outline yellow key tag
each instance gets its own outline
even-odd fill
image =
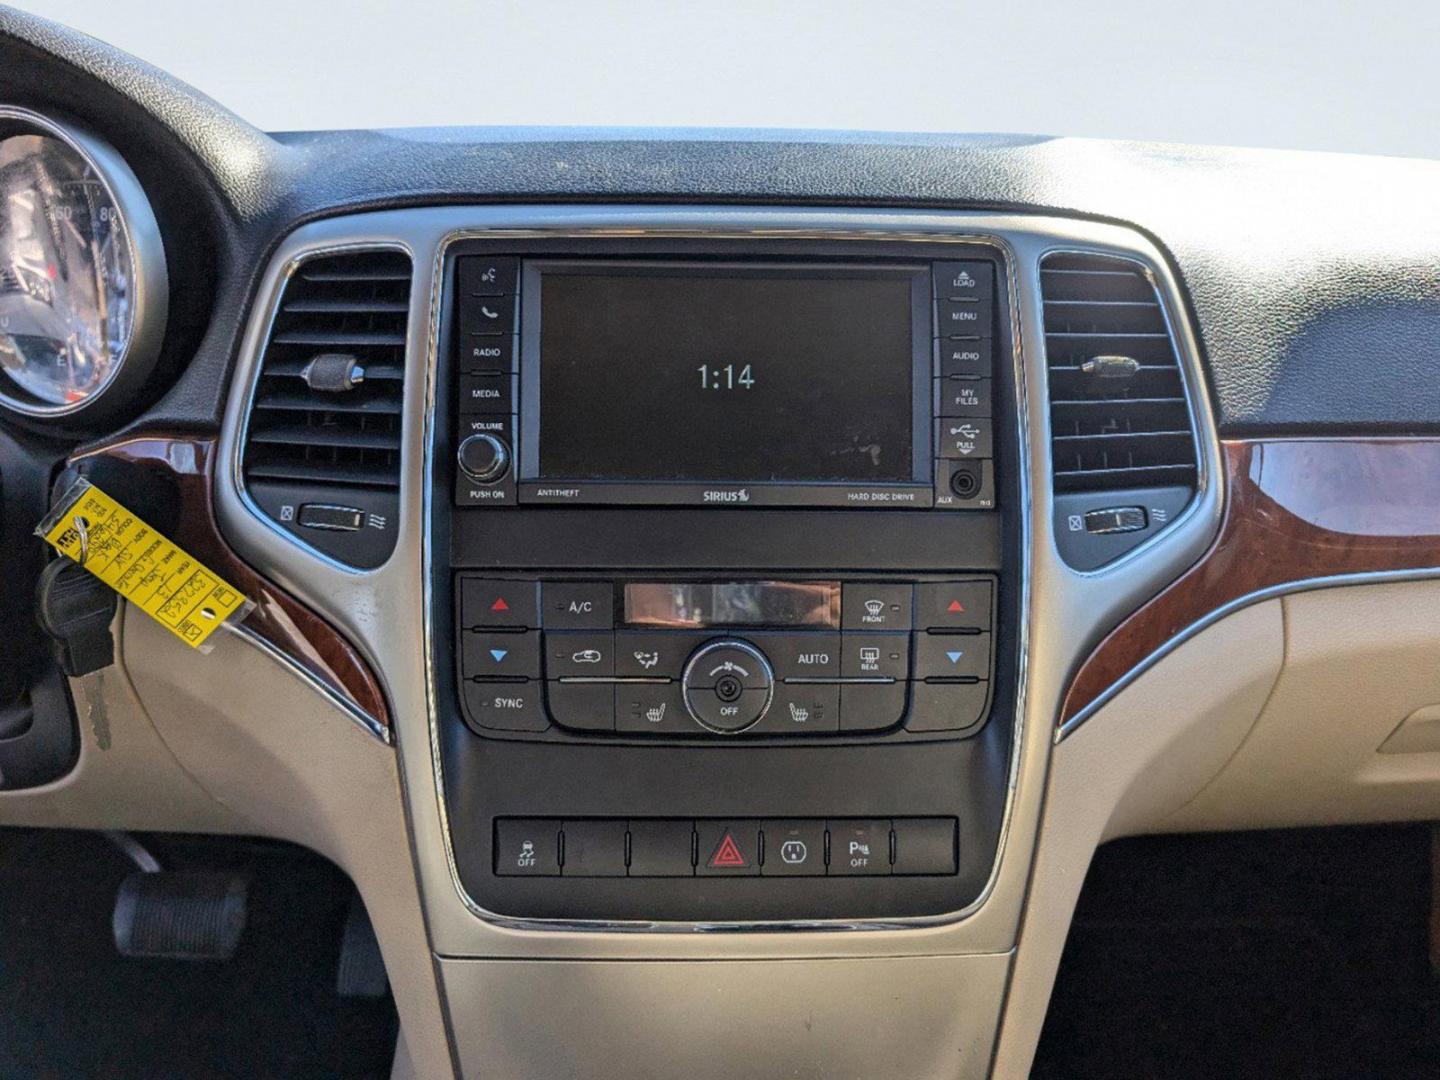
[[[221,625],[242,619],[254,605],[243,594],[90,482],[82,479],[72,485],[35,531],[62,554],[84,567],[192,647],[209,652],[208,639]]]

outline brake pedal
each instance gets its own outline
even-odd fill
[[[234,955],[248,918],[248,880],[235,873],[199,871],[156,871],[132,873],[124,880],[117,895],[113,917],[114,937],[118,951],[127,957],[202,960],[228,960]]]

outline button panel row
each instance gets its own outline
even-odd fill
[[[617,586],[612,582],[550,581],[463,576],[458,583],[458,662],[463,713],[475,729],[542,733],[555,724],[575,732],[684,736],[743,734],[750,736],[827,735],[884,731],[901,725],[911,732],[966,731],[977,727],[987,714],[994,657],[992,625],[993,581],[987,578],[940,582],[844,582],[838,611],[842,629],[615,629]],[[686,670],[702,651],[717,673],[737,673],[733,680]],[[756,657],[764,672],[744,668],[745,656]]]
[[[500,818],[495,820],[494,869],[498,876],[650,878],[661,877],[822,877],[954,875],[958,870],[958,821],[952,817],[909,817],[889,819],[572,819]]]
[[[493,438],[513,458],[518,406],[519,260],[513,257],[468,256],[456,260],[456,353],[459,376],[457,444],[477,435]],[[507,471],[495,479],[476,480],[457,469],[455,497],[458,506],[513,505],[516,501],[516,482],[513,467],[505,466]]]
[[[995,505],[993,412],[994,264],[983,261],[950,261],[931,264],[934,301],[934,386],[936,506],[941,508],[992,509]]]

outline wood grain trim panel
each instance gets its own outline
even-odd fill
[[[1226,488],[1222,520],[1216,541],[1197,563],[1108,634],[1082,663],[1067,689],[1058,722],[1063,725],[1084,710],[1174,636],[1225,605],[1260,590],[1332,575],[1440,568],[1440,438],[1319,438],[1231,441],[1222,443]]]
[[[137,507],[138,513],[249,596],[257,605],[244,621],[244,627],[333,693],[372,719],[388,739],[392,726],[381,685],[364,659],[331,624],[245,563],[223,538],[214,512],[213,489],[216,440],[210,436],[144,435],[90,449],[71,462],[85,465],[86,475],[102,476],[97,467],[121,467],[120,477],[137,471],[174,505],[165,507],[169,520],[154,520]],[[121,491],[109,492],[121,499]]]

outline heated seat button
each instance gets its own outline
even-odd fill
[[[538,626],[536,582],[466,577],[460,581],[462,625],[467,628],[494,627],[528,628]]]
[[[583,731],[613,731],[615,727],[615,703],[612,682],[589,682],[569,683],[552,681],[546,684],[546,697],[550,713],[556,722],[569,729]]]
[[[608,582],[551,582],[541,583],[542,624],[546,629],[607,630],[614,626],[614,587]]]
[[[615,675],[615,642],[613,632],[549,631],[544,634],[547,678],[609,678]]]
[[[631,820],[629,824],[630,840],[630,855],[629,876],[634,877],[690,877],[695,872],[692,860],[693,826],[691,821],[653,820]]]
[[[955,818],[900,818],[893,821],[894,843],[893,873],[899,875],[950,875],[957,873],[957,823]]]
[[[500,632],[483,630],[462,632],[462,673],[465,678],[536,678],[540,676],[539,635],[538,631]]]
[[[542,686],[540,682],[470,680],[462,683],[462,694],[466,715],[474,726],[488,730],[534,732],[546,731],[550,723],[544,707]]]
[[[836,684],[808,683],[776,683],[771,704],[765,713],[749,732],[753,734],[797,735],[834,733],[839,730],[840,686]]]
[[[776,679],[830,678],[838,676],[840,668],[840,634],[832,633],[756,633],[748,637],[762,650],[772,665]]]
[[[824,820],[791,820],[787,821],[767,821],[762,826],[764,837],[764,860],[761,870],[762,876],[823,876],[825,872],[824,842],[826,830]]]
[[[848,679],[887,679],[902,680],[908,677],[910,635],[906,633],[844,633],[842,643],[841,677]]]
[[[890,873],[890,822],[886,820],[832,820],[827,823],[830,839],[829,873],[833,876],[854,876],[885,875]]]
[[[754,876],[760,874],[760,829],[757,821],[732,820],[728,821],[696,821],[697,849],[698,855],[697,874],[704,876]]]
[[[989,670],[991,634],[987,633],[973,634],[946,634],[922,633],[917,635],[915,679],[958,678],[988,678]]]
[[[703,731],[695,722],[686,709],[678,682],[649,683],[631,682],[614,683],[615,726],[616,732],[629,733],[678,734],[704,735]]]
[[[991,582],[983,580],[977,581],[923,583],[917,586],[917,629],[989,629],[991,624]]]
[[[849,683],[841,685],[840,716],[840,731],[845,732],[875,731],[891,727],[899,723],[905,714],[907,684],[902,682],[889,683]]]
[[[494,861],[495,873],[500,876],[556,876],[560,874],[559,850],[560,825],[558,821],[508,818],[495,820]]]
[[[841,626],[845,630],[907,631],[911,628],[912,616],[913,588],[909,583],[882,583],[848,582],[843,585]]]
[[[989,693],[989,682],[916,682],[911,685],[911,708],[906,723],[906,730],[914,732],[945,731],[963,731],[974,727],[984,716]]]
[[[563,825],[563,850],[562,875],[568,877],[622,877],[626,875],[626,843],[627,823],[623,820],[567,821]]]

